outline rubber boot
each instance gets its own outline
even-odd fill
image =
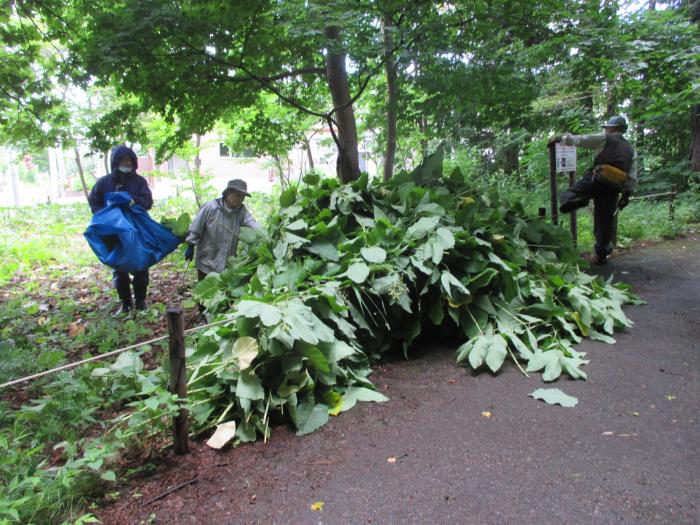
[[[128,315],[132,308],[132,305],[131,300],[125,301],[127,300],[123,300],[119,309],[114,315],[114,317],[118,317],[124,315]]]
[[[149,277],[148,270],[143,270],[145,271],[134,273],[132,282],[134,291],[135,303],[136,310],[146,310],[147,306],[146,302],[147,290],[149,282]]]

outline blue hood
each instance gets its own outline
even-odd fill
[[[138,167],[138,161],[136,155],[132,149],[124,145],[121,145],[114,148],[111,152],[110,162],[111,166],[111,174],[116,174],[118,171],[118,167],[119,161],[125,157],[130,158],[132,162],[134,167],[134,171],[136,171]]]

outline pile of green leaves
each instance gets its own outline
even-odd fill
[[[462,340],[456,361],[497,372],[508,357],[529,371],[543,371],[543,380],[553,381],[563,373],[585,380],[584,356],[572,347],[584,337],[613,343],[613,329],[631,326],[620,305],[635,300],[624,286],[611,284],[581,272],[579,257],[566,230],[527,216],[522,204],[502,199],[496,191],[467,184],[458,170],[443,178],[441,153],[431,156],[412,173],[403,173],[384,183],[363,177],[349,185],[311,175],[300,188],[290,188],[280,196],[280,210],[266,231],[241,229],[241,251],[226,271],[206,277],[194,291],[211,314],[231,317],[231,323],[204,332],[190,358],[190,407],[199,429],[232,419],[238,421],[237,438],[243,441],[255,440],[258,433],[268,436],[270,419],[290,418],[300,435],[311,432],[359,401],[380,401],[386,398],[375,391],[369,379],[371,363],[393,348],[403,348],[406,355],[417,336],[430,325],[451,331]]]

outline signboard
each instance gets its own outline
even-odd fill
[[[576,147],[565,145],[561,143],[556,143],[555,146],[556,170],[557,173],[562,172],[576,172]]]

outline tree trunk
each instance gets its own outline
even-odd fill
[[[692,109],[690,126],[691,128],[691,137],[690,156],[691,170],[695,172],[700,171],[700,104],[696,104]],[[700,23],[700,0],[695,0],[690,5],[690,22],[696,25]]]
[[[325,34],[328,41],[326,64],[326,70],[327,80],[334,107],[335,119],[337,123],[337,132],[336,143],[338,148],[337,171],[338,176],[343,183],[347,183],[357,179],[360,175],[357,131],[355,118],[351,100],[346,68],[346,56],[343,50],[340,36],[341,30],[339,26],[330,26],[325,29]]]
[[[201,165],[200,149],[201,143],[201,135],[197,134],[195,136],[195,146],[194,169],[194,173],[196,177],[200,177]]]
[[[46,194],[47,198],[47,202],[52,204],[56,202],[59,196],[58,188],[59,182],[59,172],[57,154],[56,148],[50,147],[48,149],[48,169],[49,175],[48,186]]]
[[[9,175],[10,183],[12,191],[12,201],[14,206],[20,206],[20,200],[19,193],[20,195],[19,180],[19,171],[18,167],[16,163],[13,159],[9,166]]]
[[[110,153],[106,151],[103,155],[103,161],[105,170],[105,174],[109,174],[111,170],[110,168],[109,157]]]
[[[306,137],[304,137],[303,140],[304,147],[306,151],[308,161],[309,165],[309,171],[314,171],[315,169],[313,155],[311,148],[310,140]]]
[[[502,152],[503,158],[503,168],[505,173],[510,174],[516,173],[518,169],[519,165],[519,148],[518,144],[510,144],[504,148]]]
[[[61,144],[56,149],[57,182],[57,195],[59,198],[64,196],[65,192],[65,185],[67,178],[67,172],[64,152]]]
[[[418,125],[421,136],[420,142],[422,150],[422,154],[424,157],[428,155],[428,141],[426,136],[428,127],[428,123],[427,118],[423,115],[421,115]]]
[[[88,191],[81,160],[79,151],[77,146],[74,148],[75,160],[77,167],[82,187],[86,200],[88,199]]]
[[[281,157],[278,155],[272,155],[273,160],[276,167],[279,175],[280,181],[282,183],[282,187],[289,186],[289,181],[285,175],[284,170],[282,163]]]
[[[594,106],[593,95],[591,92],[585,92],[583,95],[582,102],[582,106],[590,113],[594,112],[593,111]]]
[[[385,69],[387,80],[387,144],[384,158],[383,175],[385,181],[390,180],[393,175],[397,135],[397,66],[393,56],[393,34],[394,26],[391,17],[385,13],[383,27],[384,37]]]
[[[691,116],[691,143],[690,154],[691,170],[695,172],[700,171],[700,104],[696,104],[693,109],[693,113]]]

